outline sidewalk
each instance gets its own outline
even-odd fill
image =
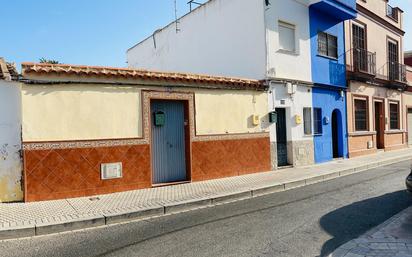
[[[0,240],[6,239],[48,234],[112,224],[127,221],[169,214],[257,196],[265,194],[278,192],[315,183],[398,162],[412,159],[412,149],[401,150],[346,160],[339,160],[323,164],[299,168],[294,168],[229,178],[156,188],[132,191],[92,197],[30,203],[0,203]]]
[[[330,255],[330,257],[367,257],[371,256],[390,257],[412,257],[412,207],[408,208],[372,230],[358,238],[350,241],[339,248],[335,252]]]

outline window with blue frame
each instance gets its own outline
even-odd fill
[[[314,130],[314,134],[316,135],[322,134],[322,109],[320,108],[314,108],[313,111]]]
[[[318,53],[319,55],[328,57],[336,59],[338,58],[338,54],[337,37],[327,33],[323,32],[319,32],[318,35]]]

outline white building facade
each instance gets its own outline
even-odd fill
[[[16,81],[17,76],[17,72],[13,65],[5,62],[4,59],[0,58],[0,202],[14,202],[23,200],[22,177],[21,136],[21,92],[20,94],[21,87],[20,83]]]
[[[309,5],[314,1],[306,0],[212,0],[165,27],[131,48],[127,51],[128,67],[144,69],[205,74],[249,78],[267,81],[269,88],[268,97],[269,107],[268,114],[272,122],[271,127],[272,167],[309,165],[314,162],[312,127],[311,59],[309,27]]]

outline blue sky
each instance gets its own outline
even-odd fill
[[[159,28],[174,20],[174,7],[173,0],[17,0],[9,1],[1,0],[1,19],[2,29],[0,44],[0,55],[11,61],[19,64],[24,61],[37,61],[42,57],[50,59],[55,59],[63,63],[123,67],[127,66],[125,53],[127,49]],[[412,50],[412,5],[406,3],[412,0],[391,0],[391,5],[401,7],[405,12],[405,30],[407,34],[405,41],[405,50]],[[178,12],[180,16],[188,11],[187,0],[178,0]]]

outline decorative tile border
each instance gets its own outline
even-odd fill
[[[152,99],[167,100],[175,100],[188,101],[189,122],[190,132],[190,137],[193,142],[195,135],[195,130],[194,107],[194,92],[187,93],[181,92],[156,91],[155,91],[142,91],[143,105],[143,136],[149,143],[150,141],[149,137],[150,133],[150,103]]]
[[[118,146],[139,145],[149,144],[148,140],[144,139],[111,139],[109,140],[103,140],[81,141],[74,141],[52,142],[29,142],[23,143],[23,150],[42,150],[61,149],[84,148],[110,147]]]
[[[269,137],[269,132],[264,132],[260,133],[252,133],[236,134],[208,135],[197,135],[194,139],[193,141],[197,142],[210,141],[214,141],[233,140],[252,139]]]
[[[252,133],[232,134],[206,135],[196,135],[195,128],[195,118],[194,113],[195,107],[194,92],[180,92],[158,91],[150,91],[142,90],[142,94],[143,134],[143,138],[125,139],[89,140],[67,141],[43,142],[23,142],[23,150],[39,150],[60,149],[83,148],[111,147],[120,146],[137,145],[150,144],[150,103],[152,99],[167,100],[179,100],[188,102],[189,121],[190,129],[190,138],[192,142],[194,142],[228,140],[234,140],[251,139],[269,137],[269,132]]]

